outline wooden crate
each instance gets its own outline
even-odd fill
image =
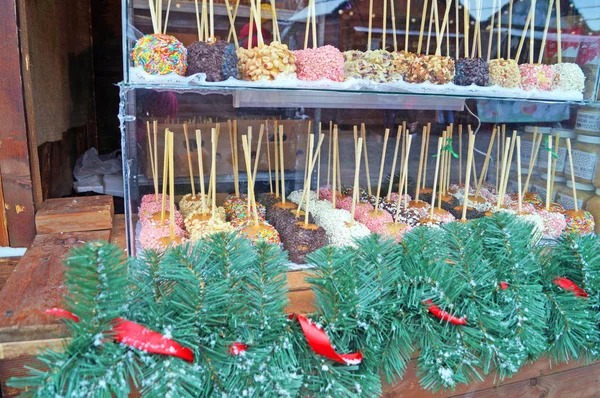
[[[114,213],[113,197],[109,195],[92,196],[70,198],[50,199],[45,201],[36,214],[36,228],[38,234],[65,233],[63,232],[86,231],[109,230],[112,228],[112,221]]]

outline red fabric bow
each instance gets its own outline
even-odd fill
[[[582,289],[572,281],[566,278],[562,277],[556,277],[553,282],[555,284],[561,288],[570,291],[574,293],[576,297],[583,297],[587,298],[589,297],[586,291]]]
[[[229,347],[228,352],[231,355],[236,356],[241,354],[247,351],[248,346],[245,344],[237,342],[233,342]]]
[[[428,307],[428,311],[439,319],[449,322],[456,325],[466,325],[466,317],[460,318],[454,316],[445,311],[441,310],[441,308],[434,304],[430,299],[424,302]]]
[[[191,349],[182,346],[174,340],[170,339],[159,333],[151,330],[137,323],[119,318],[117,318],[111,331],[113,332],[115,341],[135,348],[150,353],[172,356],[181,358],[189,362],[194,362],[194,355]],[[69,319],[75,322],[79,322],[78,316],[66,310],[58,308],[54,308],[44,311],[48,314]]]
[[[338,354],[332,346],[329,338],[325,332],[310,320],[298,314],[290,314],[289,319],[297,319],[300,325],[308,343],[312,350],[317,354],[325,357],[336,362],[343,363],[347,365],[359,365],[362,361],[363,358],[361,353],[359,352],[347,354]]]
[[[504,282],[500,282],[501,289],[504,290],[508,289],[510,285],[508,283]]]

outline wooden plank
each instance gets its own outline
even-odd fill
[[[127,253],[127,244],[126,229],[125,214],[115,214],[113,220],[113,226],[111,231],[110,242],[114,243],[126,253]]]
[[[600,362],[592,365],[588,366],[538,377],[496,388],[492,388],[477,392],[476,396],[480,398],[493,397],[542,397],[546,398],[559,397],[579,398],[596,397],[600,397]],[[459,397],[470,397],[475,396],[472,394],[466,394]]]
[[[317,309],[314,306],[314,293],[310,290],[291,292],[288,295],[289,301],[288,305],[285,310],[288,313],[297,313],[302,315],[306,315],[312,313]]]
[[[10,245],[14,247],[25,247],[29,246],[35,235],[33,190],[31,178],[22,84],[21,77],[20,50],[15,0],[0,1],[0,55],[0,99],[0,114],[2,118],[0,125],[0,169],[4,198],[4,202]]]
[[[96,196],[80,197],[72,198],[50,199],[45,201],[36,214],[36,226],[39,234],[44,234],[66,232],[89,231],[112,229],[112,219],[114,214],[113,199],[111,195],[100,195]]]
[[[37,355],[48,348],[57,351],[62,351],[65,345],[69,343],[70,339],[57,339],[35,340],[20,342],[0,343],[0,360],[11,359],[27,355]]]
[[[110,230],[102,231],[39,235],[35,239],[31,247],[21,259],[0,293],[0,342],[19,341],[60,337],[64,336],[65,328],[57,319],[44,313],[45,309],[61,305],[65,289],[63,281],[63,269],[62,262],[70,249],[88,241],[103,240],[108,241],[110,237]]]
[[[19,25],[21,52],[21,70],[23,78],[23,90],[26,110],[27,130],[27,137],[29,153],[31,164],[31,177],[32,181],[34,205],[36,209],[43,203],[43,193],[41,179],[40,165],[37,146],[36,121],[35,114],[33,82],[30,64],[31,57],[29,45],[29,39],[28,18],[24,17],[27,13],[28,1],[18,1],[20,19],[19,20]]]
[[[44,369],[44,365],[41,361],[37,360],[35,356],[27,355],[0,361],[0,396],[4,398],[12,398],[17,397],[24,391],[7,386],[6,381],[13,377],[24,377],[28,375],[28,370],[25,369],[25,366],[32,366],[37,368]]]
[[[567,363],[551,364],[546,356],[533,363],[526,365],[516,374],[511,378],[500,381],[495,379],[493,374],[485,377],[483,381],[458,386],[454,391],[449,390],[445,391],[441,391],[435,394],[421,389],[417,375],[417,360],[416,355],[408,364],[407,369],[402,380],[395,384],[384,386],[384,396],[390,398],[394,397],[411,398],[439,398],[459,396],[466,394],[470,396],[478,391],[516,383],[554,373],[579,368],[586,365],[573,361]]]
[[[10,276],[13,272],[17,264],[21,257],[8,257],[4,258],[0,258],[0,291]]]
[[[310,289],[310,285],[305,279],[312,276],[309,270],[298,270],[296,271],[290,271],[287,273],[288,283],[290,291],[297,291]]]

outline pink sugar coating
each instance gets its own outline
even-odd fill
[[[522,204],[522,210],[523,212],[534,213],[536,212],[536,209],[534,205],[530,203],[524,202]],[[508,205],[509,208],[513,210],[518,211],[519,206],[518,205],[518,201],[514,201]]]
[[[144,204],[154,202],[162,202],[162,194],[158,194],[158,199],[155,200],[155,194],[147,194],[142,197],[141,201],[142,209]],[[168,203],[169,199],[169,197],[167,194],[166,196],[166,200]]]
[[[553,238],[557,238],[566,230],[567,223],[563,214],[556,212],[550,212],[545,210],[541,210],[536,213],[542,218],[544,224],[544,228],[543,235],[547,237]]]
[[[386,223],[393,222],[393,218],[391,214],[385,211],[381,210],[378,212],[377,216],[374,216],[367,210],[359,213],[357,209],[356,216],[356,220],[363,224],[372,232],[383,234],[387,231]]]
[[[317,48],[310,48],[303,50],[293,51],[296,57],[296,73],[299,80],[314,81],[324,79],[328,79],[334,81],[340,82],[344,81],[344,57],[338,49],[330,45]]]
[[[341,209],[349,211],[351,211],[352,207],[352,197],[350,196],[344,196],[344,197],[340,199],[341,198],[336,199],[336,207],[337,209]],[[359,206],[359,204],[357,204],[357,209]]]
[[[396,242],[400,242],[405,234],[415,228],[409,225],[406,225],[404,229],[403,229],[395,235],[390,234],[386,227],[385,227],[383,232],[381,232],[381,234],[388,237],[395,238]]]
[[[140,234],[139,238],[142,249],[152,249],[161,251],[167,249],[158,239],[165,237],[170,236],[170,227],[166,225],[164,226],[143,225]],[[180,237],[184,237],[186,232],[182,229],[175,225],[175,236]]]
[[[396,202],[397,204],[399,196],[397,192],[392,192],[390,199],[391,202]],[[412,199],[412,197],[408,194],[403,194],[402,197],[402,204],[406,200],[410,202]]]
[[[359,220],[361,218],[366,218],[369,216],[369,212],[373,210],[374,210],[374,208],[370,203],[366,202],[361,202],[356,205],[355,214],[355,220]]]
[[[320,188],[319,191],[319,198],[322,200],[327,200],[331,201],[333,196],[333,190],[330,188]]]
[[[537,89],[545,91],[552,91],[556,75],[555,69],[551,65],[529,64],[523,64],[518,67],[521,73],[521,81],[523,89],[527,91]]]
[[[147,202],[140,208],[139,217],[142,226],[147,225],[151,225],[155,223],[151,218],[153,214],[157,213],[162,211],[162,202]],[[184,227],[184,221],[183,217],[178,210],[175,210],[175,225],[183,229]],[[168,205],[166,211],[165,225],[169,225],[170,221],[170,217],[168,215]]]
[[[433,219],[434,219],[442,223],[449,223],[455,221],[456,221],[456,219],[451,213],[447,212],[445,214],[441,214],[434,212],[434,214]]]

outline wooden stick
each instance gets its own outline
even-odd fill
[[[355,147],[355,171],[353,189],[353,198],[351,212],[351,216],[350,225],[354,225],[354,220],[357,200],[359,187],[359,182],[360,166],[362,150],[362,137],[359,137],[357,143]]]
[[[418,42],[417,54],[421,54],[423,38],[425,23],[426,19],[426,14],[428,7],[428,0],[424,0],[422,11],[421,24]],[[429,30],[431,31],[431,24],[430,22],[430,26]],[[436,0],[431,0],[434,1]],[[430,21],[431,22],[431,18]]]
[[[501,165],[500,151],[501,143],[501,134],[497,135],[496,156],[495,165],[496,171],[495,190],[496,194],[498,193],[499,185],[499,172]]]
[[[168,2],[166,14],[165,23],[164,27],[163,34],[166,34],[168,25],[168,21],[170,12],[171,0],[168,0]]]
[[[153,28],[153,33],[155,34],[159,34],[160,30],[157,23],[158,22],[157,15],[157,10],[153,0],[149,0],[149,6],[151,17],[152,24]]]
[[[552,194],[554,191],[555,177],[558,158],[554,156],[552,164],[552,170],[551,189]],[[559,150],[560,140],[560,134],[555,135],[554,152],[558,154]]]
[[[174,153],[173,136],[173,132],[169,131],[168,143],[169,151],[169,196],[170,206],[169,210],[170,224],[170,238],[172,242],[175,238],[175,201],[174,178]]]
[[[310,202],[310,196],[311,174],[309,171],[307,177],[304,182],[303,197],[306,196],[305,213],[305,225],[308,225],[308,221],[309,211],[308,207]],[[307,155],[309,164],[309,169],[313,159],[314,141],[314,135],[311,134],[309,138],[309,151]],[[297,217],[299,214],[300,206],[298,206],[297,211]],[[303,202],[301,200],[300,204]]]
[[[227,11],[228,18],[230,25],[230,32],[232,32],[233,36],[234,42],[236,49],[239,49],[239,44],[237,34],[235,27],[235,20],[231,13],[230,5],[229,0],[225,0],[225,4]],[[237,9],[237,5],[239,5],[239,0],[238,0],[236,6],[236,11]],[[229,37],[228,40],[229,42]]]
[[[534,150],[533,158],[530,162],[530,166],[528,171],[528,175],[524,187],[524,194],[526,194],[529,190],[529,185],[533,167],[537,161],[539,150],[541,146],[543,137],[543,134],[539,134],[537,140],[537,145],[534,141],[532,144],[533,145],[535,149]]]
[[[415,197],[415,201],[419,201],[419,197],[420,193],[421,185],[422,170],[425,156],[426,156],[425,151],[425,144],[427,133],[426,127],[424,125],[423,127],[423,131],[422,135],[419,162],[417,180]]]
[[[383,9],[382,30],[382,50],[386,50],[387,24],[387,0],[383,0]]]
[[[526,19],[523,29],[516,55],[514,59],[514,60],[518,62],[519,61],[526,37],[531,23],[533,8],[531,8]]]
[[[494,28],[495,12],[494,12],[497,2],[497,0],[493,0],[491,19],[490,25],[490,29],[488,41],[487,57],[487,61],[489,64],[491,57],[491,50],[493,41],[494,33]]]
[[[547,146],[548,156],[547,171],[546,194],[546,210],[550,210],[551,194],[551,181],[552,159],[552,140],[551,136],[547,136]]]
[[[311,7],[312,1],[313,0],[309,0],[308,2],[308,6],[306,7],[307,13],[306,20],[305,24],[306,24],[305,30],[304,45],[304,49],[305,51],[308,47],[309,36],[311,20],[312,6]]]
[[[480,23],[482,8],[481,0],[476,0],[477,8],[475,27],[475,32],[474,32],[472,53],[471,58],[475,58],[475,51],[477,48],[477,56],[481,59],[481,32]]]
[[[547,12],[545,24],[540,51],[538,59],[538,63],[540,64],[542,63],[546,45],[548,31],[552,12],[554,4],[554,0],[549,0],[548,10]],[[556,18],[559,18],[558,14]]]
[[[460,19],[459,4],[458,1],[455,7],[455,59],[459,59],[460,57]]]
[[[212,146],[211,157],[211,178],[213,182],[212,199],[212,216],[214,220],[217,205],[216,207],[216,165],[217,143],[217,129],[212,127],[211,132],[211,142]]]
[[[189,143],[189,139],[187,127],[187,123],[184,123],[183,126],[186,148],[187,155],[188,165],[190,176],[191,189],[192,193],[192,196],[195,200],[196,196],[196,193],[194,180],[192,162],[191,157],[191,153]]]
[[[459,133],[459,186],[462,186],[462,163],[463,165],[462,158],[462,149],[463,145],[462,142],[462,125],[461,123],[458,127]]]
[[[248,185],[248,197],[247,201],[248,203],[248,207],[251,212],[248,213],[248,215],[253,214],[254,218],[254,224],[257,225],[259,224],[258,214],[257,207],[255,203],[253,203],[254,191],[254,183],[252,175],[251,156],[248,139],[247,135],[242,135],[242,143],[244,155],[245,162],[247,171]]]
[[[446,56],[449,57],[450,57],[450,24],[448,21],[446,27],[445,33],[446,31]],[[451,7],[452,0],[448,0],[446,7],[447,7],[447,12],[449,12]]]
[[[313,48],[315,49],[318,47],[317,42],[317,34],[316,15],[316,11],[315,0],[311,0],[312,2],[312,34]]]
[[[444,195],[444,191],[445,177],[447,165],[446,160],[449,151],[443,150],[441,154],[440,167],[440,173],[438,194],[439,196],[438,204],[438,208],[441,208],[442,196]],[[442,136],[444,144],[444,147],[447,140],[447,131],[444,131]]]
[[[427,124],[427,132],[426,145],[424,162],[423,171],[423,184],[422,188],[424,189],[426,187],[427,175],[427,168],[429,160],[429,145],[431,130],[431,124],[429,121]]]
[[[278,24],[277,10],[276,7],[275,0],[270,0],[272,15],[272,20],[274,28],[274,33],[275,33],[274,37],[277,42],[281,43],[281,37],[280,30]],[[313,14],[315,13],[313,9]]]
[[[255,24],[254,20],[255,16],[254,11],[254,9],[251,5],[250,10],[249,33],[248,37],[247,48],[249,51],[252,47],[253,37],[254,24]],[[251,0],[251,4],[252,4],[252,0]]]
[[[503,164],[501,176],[500,192],[498,196],[498,205],[499,207],[503,205],[504,201],[503,183],[506,172],[506,168],[508,161],[508,155],[511,138],[509,137],[510,138],[506,138],[506,143],[504,147]]]
[[[530,176],[532,172],[533,168],[535,162],[533,162],[534,152],[536,145],[537,140],[538,128],[536,125],[534,128],[532,141],[531,144],[531,148],[529,160],[528,174],[525,185],[524,189],[524,193],[527,193],[527,187],[529,183]]]
[[[264,124],[261,124],[261,126],[259,132],[259,137],[257,145],[257,151],[256,151],[254,167],[253,174],[253,181],[256,181],[257,175],[257,171],[259,163],[261,146],[264,130]]]
[[[404,50],[409,53],[409,48],[408,41],[409,43],[410,22],[411,4],[411,0],[407,0],[407,5],[405,29],[405,37]],[[392,0],[393,3],[394,0]]]
[[[464,58],[469,58],[469,47],[470,49],[469,43],[470,21],[470,13],[469,9],[470,5],[470,0],[464,0],[463,9],[463,19],[464,41]],[[458,20],[457,23],[458,25]],[[462,161],[461,164],[462,166]]]
[[[515,145],[516,145],[516,141],[517,131],[513,129],[513,133],[511,138],[511,142],[508,161],[508,168],[503,181],[503,187],[502,189],[504,195],[506,192],[508,181],[510,174],[510,168],[511,168],[514,151]]]
[[[405,203],[404,207],[407,208],[407,196],[408,192],[406,192],[406,188],[402,189],[405,184],[407,180],[408,172],[408,166],[409,154],[412,141],[412,136],[408,134],[407,139],[407,149],[406,154],[403,160],[402,170],[403,171],[400,177],[400,182],[399,186],[400,186],[398,194],[398,202],[396,207],[396,211],[394,219],[397,224],[397,222],[400,210],[402,198],[405,197]]]
[[[562,19],[561,12],[561,1],[559,0],[560,1],[556,1],[556,13],[557,17],[556,17],[557,39],[557,52],[558,60],[557,58],[558,63],[562,63],[562,24],[561,17]],[[577,205],[576,203],[576,207],[577,209]]]
[[[203,151],[201,143],[202,143],[201,130],[197,129],[195,131],[196,136],[197,148],[197,153],[199,168],[199,176],[201,196],[202,206],[202,213],[205,214],[206,204],[205,198],[206,198],[204,185],[205,181],[204,180],[203,157]]]
[[[313,173],[315,165],[317,161],[317,157],[312,155],[314,151],[310,151],[310,158],[309,171],[308,176],[303,183],[303,192],[299,204],[303,203],[306,199],[307,202],[305,206],[305,213],[308,213],[308,203],[310,199],[309,195],[310,187],[310,183],[311,177]],[[324,138],[324,134],[319,134],[319,141],[315,152],[318,153],[320,152],[322,143]],[[309,148],[312,144],[314,149],[314,136],[311,136],[310,139]],[[300,217],[300,206],[297,207],[296,213],[296,217]]]
[[[281,197],[282,203],[286,204],[286,199],[285,178],[285,168],[284,157],[283,144],[282,146],[283,140],[283,136],[284,132],[283,129],[283,125],[279,125],[279,143],[280,141],[279,150],[280,169],[281,179]]]
[[[238,10],[239,8],[240,0],[236,0],[235,8],[234,9],[233,14],[232,21],[230,24],[230,26],[228,34],[227,41],[230,42],[232,37],[236,19],[237,17]]]
[[[209,42],[210,38],[209,30],[210,28],[208,18],[208,5],[207,0],[203,0],[202,5],[202,23],[204,30],[204,40]]]
[[[234,151],[233,155],[234,169],[234,185],[235,193],[236,197],[240,198],[239,185],[239,170],[238,147],[238,137],[237,124],[237,120],[233,120],[233,147]]]
[[[312,122],[310,119],[308,122],[307,141],[304,172],[304,180],[306,180],[306,177],[308,172],[309,162],[309,158],[308,154],[309,150],[310,137],[312,136]]]
[[[476,197],[478,196],[483,183],[487,175],[487,173],[489,162],[490,156],[494,145],[496,133],[497,132],[496,127],[494,127],[486,155],[486,156],[478,184],[477,185],[475,196]]]
[[[441,54],[441,47],[444,37],[444,33],[446,28],[448,24],[449,13],[450,9],[451,0],[446,0],[446,7],[441,27],[437,37],[437,45],[435,55],[440,56]],[[437,9],[437,4],[436,7]]]
[[[444,193],[446,193],[450,185],[452,166],[452,157],[453,157],[451,152],[450,151],[447,155],[447,169]],[[449,133],[448,133],[450,140],[450,144],[453,149],[453,126],[451,123],[449,126]]]
[[[530,27],[530,36],[529,41],[530,39],[529,50],[529,63],[532,64],[534,63],[534,54],[535,36],[534,38],[535,30],[535,16],[536,0],[532,0],[532,15]]]
[[[507,59],[510,60],[511,58],[511,50],[512,30],[513,6],[514,0],[509,0],[509,18],[508,27],[507,48]]]
[[[200,20],[200,15],[198,5],[198,0],[194,0],[195,4],[196,21],[197,25],[198,39],[199,42],[203,41],[203,37]],[[152,8],[151,11],[152,13]]]
[[[394,152],[392,164],[392,167],[390,175],[390,179],[388,188],[387,201],[391,200],[391,195],[394,182],[395,169],[397,160],[400,138],[402,134],[402,130],[400,125],[399,125],[397,130],[397,134]]]
[[[403,172],[402,168],[404,164],[404,160],[406,148],[406,142],[405,125],[403,121],[401,132],[402,141],[401,146],[401,155],[400,160],[401,158],[400,168],[400,172],[399,170],[400,176]]]
[[[369,167],[368,153],[366,139],[366,128],[364,123],[361,123],[361,136],[363,139],[363,147],[365,166],[366,177],[367,183],[367,187],[368,195],[370,196],[372,195],[371,188],[371,183]]]
[[[169,146],[169,134],[168,129],[165,129],[164,142],[164,150],[163,173],[163,181],[162,194],[161,217],[161,225],[164,225],[165,220],[167,188],[168,177],[169,163],[168,165],[169,160],[168,156]]]
[[[394,52],[398,52],[397,37],[396,24],[394,0],[390,0],[390,10],[392,25],[392,34],[393,40]],[[383,0],[387,2],[389,0]]]
[[[432,0],[432,6],[430,10],[429,24],[428,31],[426,47],[426,55],[429,55],[431,38],[432,28],[434,17],[434,5],[437,0]]]
[[[335,209],[336,207],[336,199],[337,193],[336,194],[337,185],[336,187],[337,177],[337,161],[336,156],[337,148],[338,128],[335,124],[333,131],[333,172],[332,201],[332,208]]]
[[[385,157],[387,148],[387,144],[389,136],[389,129],[386,129],[384,135],[384,141],[382,151],[380,166],[378,182],[376,198],[376,203],[374,211],[376,214],[379,210],[380,198],[381,186],[385,161]]]
[[[320,177],[321,173],[321,153],[320,148],[319,146],[319,150],[316,156],[317,156],[317,179],[316,190],[317,200],[319,200]],[[322,130],[322,126],[321,122],[319,122],[318,129],[319,139],[322,135],[323,137]]]
[[[469,194],[471,174],[470,172],[473,159],[474,144],[475,138],[474,134],[469,133],[468,147],[467,158],[467,165],[465,181],[464,196],[463,203],[462,216],[461,220],[466,222],[466,216],[469,200]]]
[[[517,175],[518,191],[518,208],[519,214],[521,214],[523,210],[522,209],[522,203],[523,197],[522,199],[521,171],[521,137],[517,135],[517,171],[518,177]]]
[[[278,143],[279,139],[278,134],[278,124],[276,119],[274,122],[274,127],[273,131],[274,137],[274,152],[275,174],[275,193],[277,198],[281,197],[280,196],[279,181],[279,167],[280,169],[279,160],[279,147],[280,143]]]
[[[368,26],[368,43],[367,50],[370,51],[371,49],[372,28],[373,16],[373,0],[369,0],[369,12],[368,19],[369,17]]]
[[[162,0],[157,0],[157,6],[158,10],[157,11],[158,29],[158,33],[161,33],[162,31],[162,11],[163,9],[162,4]]]
[[[155,191],[155,200],[158,200],[158,190],[156,170],[156,166],[154,158],[152,140],[150,128],[150,122],[148,121],[146,122],[147,126],[147,136],[150,158],[151,164],[151,168],[153,183]]]
[[[270,150],[269,141],[268,120],[265,120],[266,138],[267,136],[266,143],[266,149],[267,157],[268,169],[269,181],[270,193],[272,196],[273,192],[272,173],[271,163]]]
[[[574,202],[574,209],[576,212],[579,211],[579,207],[577,198],[577,194],[575,178],[573,170],[573,162],[571,144],[570,138],[567,138],[566,141],[568,155],[569,159],[570,169],[571,171],[570,176],[572,184],[572,190]]]
[[[436,190],[437,186],[438,177],[440,162],[440,154],[443,142],[443,138],[442,137],[438,137],[438,143],[436,161],[436,165],[435,169],[433,186],[432,191],[432,199],[430,211],[430,219],[432,219],[433,220],[435,205]]]
[[[501,58],[501,36],[502,14],[502,1],[498,0],[498,5],[497,26],[497,59],[500,60]]]
[[[339,134],[338,136],[338,140],[336,140],[336,156],[337,170],[337,174],[338,192],[342,192],[341,173],[341,164],[339,150]]]
[[[330,121],[329,125],[328,156],[327,178],[327,188],[329,188],[331,179],[330,180],[331,172],[331,163],[332,143],[332,132],[333,128],[332,125],[332,121]]]

